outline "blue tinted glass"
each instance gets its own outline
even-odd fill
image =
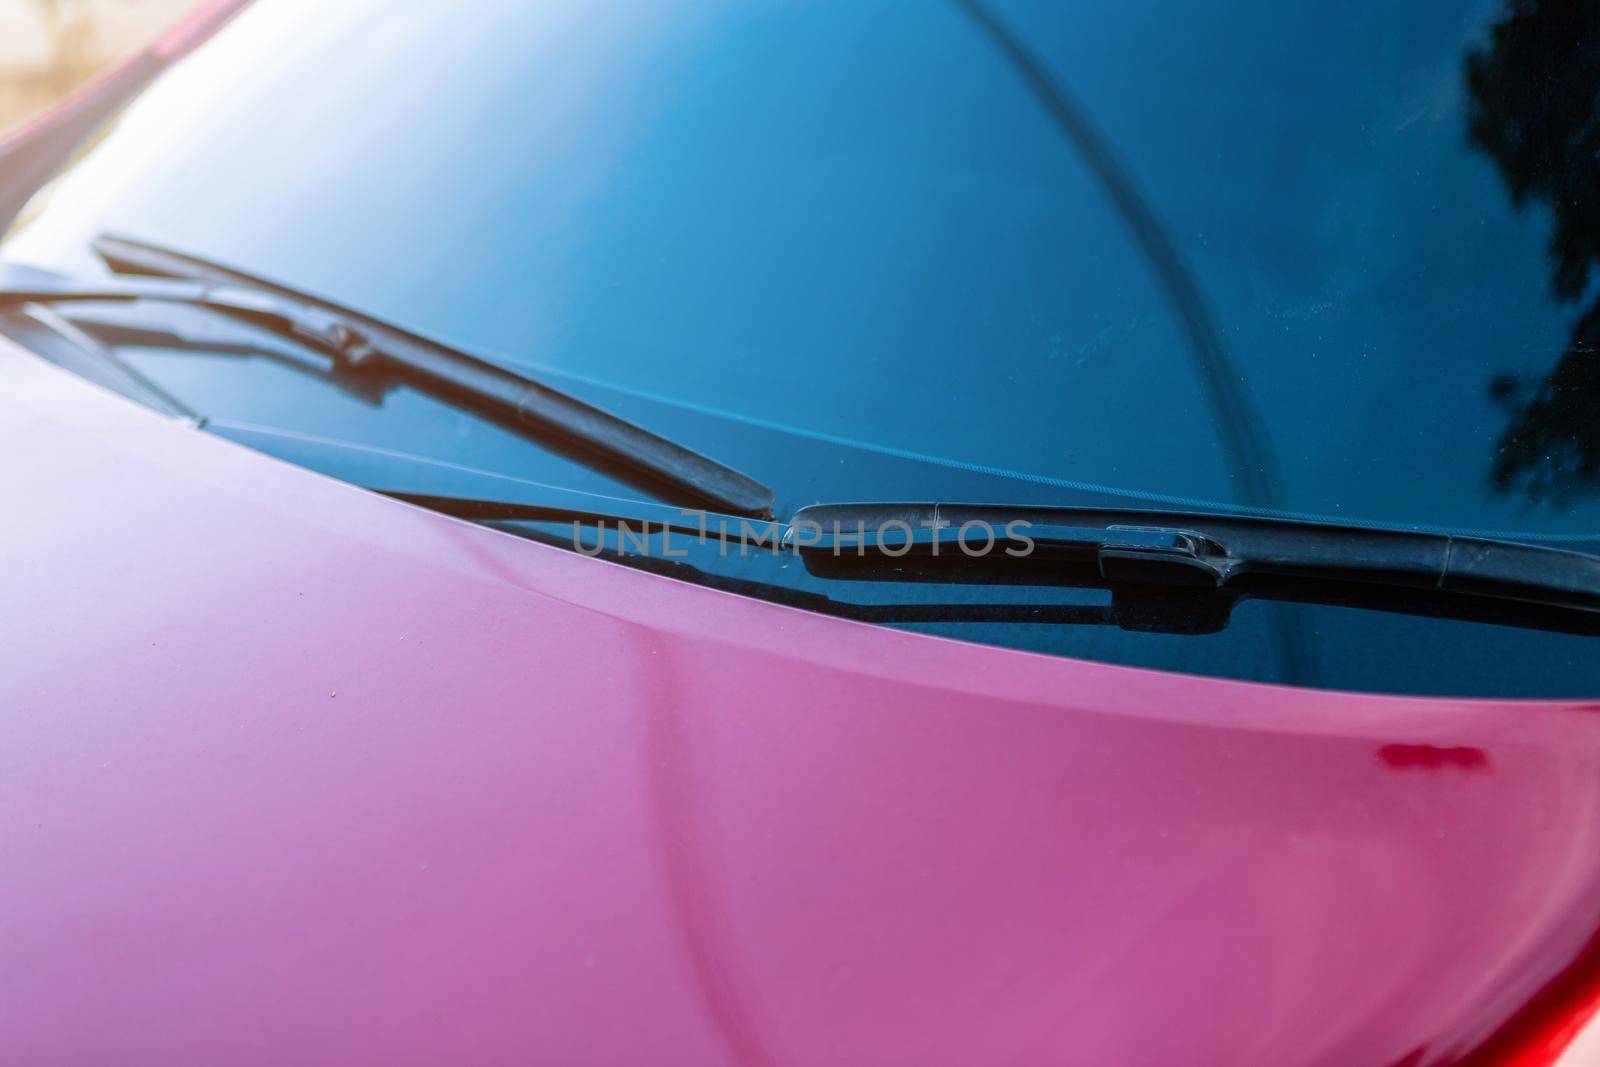
[[[1564,533],[1596,530],[1589,300],[1587,216],[1549,209],[1595,187],[1592,103],[1600,86],[1565,15],[1526,3],[1515,21],[1493,0],[1398,4],[1170,0],[992,5],[1116,161],[1121,187],[1063,127],[997,41],[956,3],[498,3],[263,0],[140,101],[31,212],[7,254],[83,270],[91,233],[109,230],[192,251],[312,290],[497,358],[791,428],[975,464],[1136,491],[1365,519]],[[1243,439],[1260,441],[1273,477],[1241,472]],[[1535,91],[1552,69],[1577,107]]]

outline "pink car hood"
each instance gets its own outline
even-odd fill
[[[1452,1062],[1489,1037],[1544,987],[1579,968],[1600,917],[1600,719],[1595,706],[1386,698],[1262,687],[1037,656],[860,625],[723,594],[538,545],[363,492],[168,421],[7,346],[0,348],[0,539],[6,563],[0,659],[0,1061],[12,1063],[741,1063],[1426,1064]]]

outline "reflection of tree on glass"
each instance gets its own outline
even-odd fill
[[[1517,206],[1540,202],[1552,212],[1553,286],[1557,300],[1577,304],[1592,292],[1593,267],[1600,266],[1600,38],[1600,0],[1509,0],[1504,17],[1493,27],[1489,47],[1468,54],[1464,71],[1470,96],[1470,132],[1473,143],[1493,159]],[[1591,297],[1555,367],[1537,383],[1506,374],[1490,383],[1491,395],[1506,405],[1511,418],[1496,447],[1490,480],[1497,491],[1523,493],[1532,504],[1563,507],[1600,490],[1600,298]]]

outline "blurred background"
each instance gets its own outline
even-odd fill
[[[0,131],[6,130],[48,105],[108,63],[139,48],[195,4],[196,0],[0,0]]]

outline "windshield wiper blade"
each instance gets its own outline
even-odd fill
[[[127,239],[100,237],[93,246],[113,267],[147,276],[88,281],[29,274],[21,284],[0,283],[0,305],[111,301],[154,301],[202,307],[270,327],[326,355],[340,371],[393,378],[483,414],[515,430],[547,437],[554,435],[616,465],[672,489],[687,502],[710,505],[732,514],[764,517],[770,514],[775,496],[770,488],[738,471],[567,393],[388,323],[315,297],[197,258]]]
[[[873,580],[968,581],[974,569],[989,569],[1003,580],[1049,584],[1059,575],[1088,572],[1110,586],[1148,585],[1219,591],[1257,579],[1344,583],[1478,597],[1600,613],[1600,556],[1552,547],[1443,533],[1245,516],[1117,508],[875,503],[817,505],[800,509],[791,519],[789,541],[813,571],[833,577],[859,577]]]
[[[1337,606],[1591,636],[1600,635],[1600,612],[1555,610],[1543,606],[1451,594],[1420,596],[1404,588],[1298,580],[1272,585],[1232,581],[1217,589],[1106,580],[1094,567],[1062,566],[1058,556],[1042,574],[1002,555],[998,571],[973,573],[982,560],[965,560],[956,569],[919,569],[916,557],[879,560],[885,572],[873,573],[871,556],[855,558],[851,544],[856,516],[830,506],[800,510],[789,523],[720,514],[554,486],[362,443],[323,438],[290,430],[212,419],[212,431],[254,449],[420,507],[695,582],[857,620],[892,624],[943,623],[1118,626],[1122,630],[1193,635],[1221,632],[1242,599],[1264,599]],[[702,569],[682,559],[683,549],[716,544],[748,547],[753,558],[773,558],[782,572],[787,561],[802,555],[804,573],[826,580],[873,580],[989,587],[992,595],[945,603],[922,592],[898,599],[873,590],[870,602],[842,599],[786,581],[770,582],[720,573],[716,561],[735,554],[743,570],[746,552],[710,548],[712,569]],[[1064,602],[1035,602],[998,589],[1005,584],[1111,590],[1110,604],[1084,604],[1075,592]],[[841,520],[840,558],[836,559],[820,534],[829,524],[831,511]],[[986,521],[1027,515],[1040,509],[992,509]],[[1078,508],[1070,513],[1075,524],[1111,512]],[[1056,538],[1084,558],[1082,534]],[[672,537],[673,552],[659,542],[660,555],[642,539]],[[899,513],[913,520],[929,506],[918,504]],[[963,509],[941,506],[940,518],[960,517]],[[922,563],[948,562],[921,555]],[[1043,509],[1057,517],[1064,509]]]

